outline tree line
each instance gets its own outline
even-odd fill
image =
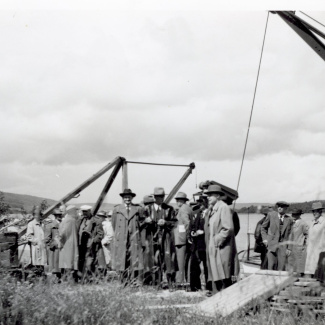
[[[312,201],[289,203],[290,205],[288,209],[288,213],[294,209],[300,209],[305,213],[310,213],[311,211],[312,203],[317,202],[322,202],[323,206],[325,206],[325,201],[323,200],[314,200]],[[237,209],[235,210],[239,213],[256,213],[259,204],[255,205],[252,205],[248,207],[243,207],[239,209]],[[262,205],[262,207],[267,207],[272,206],[275,210],[275,205],[266,205],[268,206]]]

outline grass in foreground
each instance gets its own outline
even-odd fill
[[[141,324],[145,325],[154,324],[189,324],[193,325],[214,324],[224,325],[229,324],[313,324],[324,324],[323,319],[308,314],[297,316],[295,312],[289,315],[274,312],[269,308],[267,303],[263,303],[257,312],[248,314],[242,310],[235,315],[225,318],[217,317],[213,319],[191,314],[188,309],[148,309],[147,306],[158,305],[191,304],[203,300],[203,295],[194,295],[178,292],[169,295],[150,287],[145,287],[140,289],[122,288],[117,281],[113,282],[104,282],[100,284],[84,285],[70,285],[66,283],[59,284],[18,282],[9,276],[5,276],[0,281],[0,324],[31,324],[35,325],[40,324],[52,325],[75,324],[87,325],[98,324]]]

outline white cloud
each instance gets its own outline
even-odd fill
[[[59,198],[114,157],[123,156],[131,160],[141,160],[187,163],[194,161],[203,167],[202,178],[214,179],[234,187],[236,186],[252,101],[267,12],[167,11],[104,12],[66,11],[0,11],[2,32],[0,39],[3,49],[0,54],[1,69],[0,84],[2,91],[0,117],[3,122],[0,139],[1,155],[0,159],[3,190]],[[251,184],[243,179],[241,199],[251,201],[277,200],[276,194],[267,190],[274,187],[279,196],[294,200],[303,200],[304,195],[310,199],[319,192],[319,185],[313,174],[321,165],[324,155],[323,113],[325,72],[322,60],[276,15],[270,15],[243,176],[255,179]],[[138,185],[142,196],[161,181],[151,175],[152,184]],[[166,187],[171,187],[172,182],[181,176],[171,171]],[[325,23],[325,12],[315,12],[317,19]],[[302,192],[295,190],[311,179],[307,189]],[[260,177],[264,179],[271,175],[273,180],[254,183]],[[299,161],[299,167],[293,176],[291,163],[296,166]],[[84,198],[94,198],[91,190]],[[134,185],[142,179],[135,178]],[[189,191],[196,190],[189,187],[184,188]]]

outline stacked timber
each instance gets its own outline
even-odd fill
[[[315,279],[307,278],[297,278],[295,282],[291,285],[280,291],[278,295],[276,295],[271,298],[271,308],[276,311],[284,312],[288,312],[292,313],[294,311],[298,314],[302,312],[309,312],[315,314],[325,314],[325,288],[320,282]]]

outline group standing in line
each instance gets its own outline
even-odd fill
[[[203,277],[208,294],[213,294],[229,286],[239,273],[239,265],[235,237],[239,230],[239,216],[228,207],[233,202],[228,192],[220,186],[205,182],[198,200],[189,204],[187,194],[180,191],[175,198],[176,204],[172,206],[165,203],[165,190],[161,187],[154,188],[153,194],[145,196],[140,206],[131,202],[136,195],[131,189],[126,189],[120,194],[124,203],[117,205],[111,212],[100,211],[93,217],[90,206],[85,205],[80,208],[82,215],[80,216],[76,207],[72,205],[55,210],[51,217],[42,221],[39,209],[35,210],[35,218],[28,224],[26,236],[32,247],[32,265],[42,270],[46,264],[49,271],[60,278],[64,275],[73,281],[90,281],[104,276],[107,270],[115,270],[122,284],[135,287],[145,285],[152,285],[167,289],[174,290],[186,288],[192,291],[196,291],[202,288],[201,278]],[[204,273],[201,277],[201,267]]]
[[[255,232],[255,252],[261,253],[261,269],[277,270],[282,271],[290,271],[298,276],[315,277],[324,282],[325,248],[325,220],[322,215],[323,207],[321,202],[313,202],[311,210],[314,218],[310,226],[300,217],[304,212],[300,209],[292,209],[291,216],[286,213],[290,205],[284,201],[280,201],[276,203],[276,211],[270,211],[270,208],[263,208],[259,207],[258,212],[265,215],[257,224]]]

